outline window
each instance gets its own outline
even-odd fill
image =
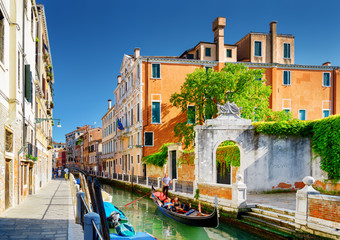
[[[255,49],[254,55],[258,57],[261,57],[262,55],[262,42],[260,41],[255,41],[254,44],[254,51]]]
[[[140,120],[140,106],[138,102],[137,104],[137,122],[141,121]]]
[[[200,58],[200,54],[198,49],[196,52],[196,59],[199,59]]]
[[[187,123],[190,124],[194,124],[195,122],[195,106],[188,106],[187,113]]]
[[[140,76],[140,67],[138,63],[137,68],[137,80],[139,80]]]
[[[0,9],[0,61],[3,62],[4,62],[4,17]]]
[[[289,59],[291,58],[290,51],[291,47],[289,46],[292,46],[288,43],[284,43],[284,51],[283,55],[284,53],[284,58]]]
[[[209,56],[210,58],[211,54],[211,48],[205,48],[205,56]]]
[[[32,103],[32,75],[30,69],[30,65],[25,65],[25,97],[28,102]]]
[[[152,123],[160,123],[160,102],[152,102]]]
[[[138,131],[137,136],[137,145],[140,145],[140,133]]]
[[[133,156],[131,156],[131,164],[133,164]]]
[[[194,58],[194,54],[187,54],[187,59],[193,59]]]
[[[139,165],[140,161],[140,155],[137,155],[137,162]]]
[[[283,71],[283,85],[291,85],[291,72],[289,71]]]
[[[232,50],[231,49],[227,49],[226,52],[226,57],[231,58],[232,56]]]
[[[306,110],[299,110],[299,119],[302,120],[306,120]]]
[[[160,77],[160,64],[152,64],[152,78],[156,78],[159,79]]]
[[[323,86],[326,87],[330,87],[331,86],[330,81],[330,73],[323,73]]]
[[[211,69],[213,68],[211,67],[204,67],[206,68],[206,72],[210,71],[208,70]]]
[[[323,110],[323,118],[325,118],[329,116],[330,116],[330,110]]]
[[[133,109],[132,107],[130,115],[131,119],[130,120],[130,124],[133,125]]]
[[[145,137],[144,141],[144,145],[147,146],[153,146],[153,132],[145,132],[144,135],[144,139]]]

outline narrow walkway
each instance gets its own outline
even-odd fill
[[[262,194],[258,194],[248,193],[247,196],[247,203],[250,204],[257,204],[270,205],[270,206],[282,208],[291,210],[295,210],[296,208],[296,194],[297,193],[294,192],[290,193],[278,193]]]
[[[65,181],[64,179],[51,180],[43,189],[42,189],[36,194],[30,196],[23,202],[20,205],[6,211],[3,216],[0,217],[0,239],[25,239],[48,240],[80,240],[84,238],[82,229],[80,225],[75,224],[74,210],[72,203],[72,199],[69,181]]]

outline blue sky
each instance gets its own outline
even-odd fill
[[[340,35],[339,28],[340,18],[338,14],[340,7],[340,1],[336,0],[328,1],[268,1],[229,1],[225,0],[195,1],[176,0],[166,1],[144,1],[104,0],[100,1],[78,0],[37,0],[45,6],[48,30],[55,76],[54,117],[62,119],[62,128],[54,127],[54,141],[65,142],[65,134],[80,126],[87,124],[101,126],[101,118],[106,112],[108,99],[114,100],[113,92],[117,84],[117,78],[124,53],[132,54],[135,47],[141,47],[141,55],[177,56],[200,41],[213,41],[212,22],[217,16],[226,17],[227,23],[225,30],[225,43],[234,44],[249,32],[269,32],[269,24],[273,19],[278,22],[277,33],[293,34],[295,38],[295,63],[300,64],[320,65],[328,60],[333,65],[340,66]]]

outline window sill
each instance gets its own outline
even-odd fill
[[[160,125],[162,124],[162,122],[158,123],[154,122],[151,122],[151,124]]]
[[[282,86],[291,86],[291,84],[282,84]]]
[[[154,147],[154,145],[144,145],[144,147]]]
[[[322,87],[329,88],[332,86],[328,86],[322,85]]]
[[[162,80],[162,78],[154,78],[152,77],[149,79],[154,80]]]

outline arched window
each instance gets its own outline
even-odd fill
[[[232,166],[239,166],[240,162],[240,151],[238,147],[234,142],[230,141],[223,141],[218,147],[216,151],[216,165],[217,183],[224,184],[231,184],[232,170]]]

